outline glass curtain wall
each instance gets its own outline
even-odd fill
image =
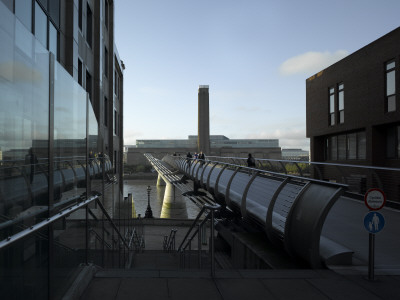
[[[89,251],[96,252],[91,246],[86,228],[88,217],[86,206],[12,244],[2,248],[2,242],[20,232],[48,219],[63,210],[80,203],[93,193],[104,195],[106,176],[112,172],[112,166],[108,158],[100,147],[101,138],[98,131],[98,125],[87,93],[65,70],[45,48],[11,12],[0,2],[0,116],[0,283],[1,299],[59,299],[70,286],[82,264],[89,262]],[[111,195],[111,199],[100,198],[102,202],[114,202]],[[93,204],[90,209],[97,210]]]

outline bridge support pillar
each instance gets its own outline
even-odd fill
[[[162,177],[161,178],[160,174],[158,174],[157,182],[157,186],[165,186],[166,184]]]
[[[178,190],[177,192],[175,186],[166,181],[166,186],[160,218],[187,218],[187,212],[186,205],[182,196]]]

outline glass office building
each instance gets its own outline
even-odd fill
[[[119,148],[122,143],[122,81],[119,58],[109,64],[115,71],[103,84],[112,82],[111,87],[99,88],[87,75],[84,81],[82,76],[89,73],[91,62],[99,57],[95,54],[86,62],[76,53],[69,57],[65,52],[75,50],[74,46],[69,50],[60,20],[61,15],[67,16],[76,21],[76,33],[82,35],[80,8],[61,11],[60,1],[2,0],[0,4],[0,226],[0,290],[2,299],[58,299],[62,297],[84,265],[93,264],[106,266],[120,264],[126,259],[126,252],[122,251],[117,238],[119,230],[126,230],[114,226],[113,220],[131,217],[124,214],[119,173],[122,159]],[[78,3],[80,7],[85,5],[86,35],[93,41],[97,39],[87,31],[99,32],[91,25],[93,6],[100,5],[100,10],[110,29],[110,16],[104,17],[106,7],[111,5],[106,1],[73,1],[66,6]],[[66,62],[75,55],[77,60],[70,65]],[[109,106],[102,101],[112,94]],[[104,80],[104,69],[100,72],[94,68],[93,75],[101,73]],[[113,50],[110,57],[117,58]],[[105,247],[112,257],[104,252]],[[106,53],[102,51],[103,60]]]

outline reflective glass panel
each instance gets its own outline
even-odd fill
[[[331,95],[330,98],[330,110],[331,114],[333,112],[335,112],[335,107],[334,103],[335,105],[334,99],[334,95]]]
[[[343,110],[344,108],[344,91],[340,91],[338,97],[339,110]]]
[[[330,159],[333,160],[337,160],[337,137],[335,136],[331,137],[330,138]]]
[[[386,65],[386,70],[389,70],[395,68],[395,62],[394,61],[389,63]]]
[[[32,0],[15,0],[15,14],[16,16],[28,30],[30,33],[32,30]]]
[[[58,183],[57,192],[55,201],[69,201],[78,197],[86,191],[86,179],[84,175],[86,167],[86,93],[82,87],[75,81],[63,67],[56,62],[55,67],[54,94],[54,153],[55,169],[54,178],[55,184]]]
[[[345,160],[346,158],[346,135],[339,135],[338,138],[338,159],[341,160]]]
[[[360,132],[358,133],[357,134],[357,158],[360,159],[366,159],[366,136],[365,132]]]
[[[396,96],[394,95],[387,97],[387,111],[390,112],[397,110],[396,109]]]
[[[58,59],[58,33],[56,29],[52,23],[50,21],[49,24],[49,51],[53,53],[55,55],[56,59],[57,61]]]
[[[388,96],[394,94],[395,94],[395,71],[391,71],[386,74],[386,95]]]
[[[347,142],[348,148],[347,155],[348,159],[356,159],[357,157],[357,134],[355,133],[351,134],[348,134],[347,137],[348,141]]]
[[[40,212],[47,204],[47,194],[48,184],[46,175],[48,168],[48,140],[49,104],[49,57],[47,51],[42,47],[19,21],[14,22],[14,16],[0,1],[0,19],[9,21],[0,23],[0,38],[1,42],[0,51],[0,146],[0,212],[6,219],[12,219],[32,211]],[[21,51],[22,40],[17,37],[24,37],[24,44],[29,46],[29,51]],[[14,226],[13,230],[21,230],[19,226]]]
[[[36,38],[40,41],[45,48],[47,48],[47,17],[46,15],[41,8],[38,3],[35,2],[35,34]]]
[[[60,12],[60,0],[52,0],[50,1],[49,2],[49,13],[51,18],[58,28],[59,26]]]

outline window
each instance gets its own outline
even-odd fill
[[[357,157],[357,133],[347,134],[347,159],[356,159]]]
[[[79,58],[78,60],[78,83],[82,86],[83,83],[82,80],[83,65],[81,60]]]
[[[43,46],[47,49],[47,31],[48,33],[47,24],[47,16],[37,2],[35,2],[35,27],[34,29],[36,38],[41,42]]]
[[[13,11],[13,0],[2,0],[2,1],[11,12]]]
[[[114,74],[114,93],[117,97],[119,95],[118,91],[119,87],[119,77],[117,71],[115,71]]]
[[[400,157],[400,126],[394,126],[389,128],[388,128],[386,132],[386,157],[388,158],[395,159],[399,159]]]
[[[107,48],[105,48],[104,55],[104,71],[105,77],[108,77],[108,52]]]
[[[329,124],[330,126],[335,125],[335,90],[334,88],[330,88],[329,91],[329,109],[330,117]]]
[[[386,63],[386,110],[387,112],[391,112],[396,110],[396,97],[395,92],[396,94],[395,81],[396,83],[395,76],[395,61],[391,61],[391,62]]]
[[[108,100],[105,96],[104,101],[104,125],[107,126],[108,126]]]
[[[54,25],[50,22],[49,23],[49,51],[54,53],[53,54],[55,55],[56,59],[57,61],[58,59],[58,32]]]
[[[338,87],[338,106],[339,118],[338,122],[339,124],[344,123],[344,85],[342,82]]]
[[[366,135],[365,131],[363,131],[357,133],[357,159],[366,159]]]
[[[105,27],[108,28],[109,12],[109,5],[107,0],[105,0]]]
[[[15,14],[17,18],[21,21],[30,32],[32,32],[32,1],[30,0],[15,0]]]
[[[352,160],[357,159],[359,160],[366,159],[366,135],[364,131],[357,132],[344,134],[327,137],[325,145],[326,145],[325,154],[326,152],[326,160]]]
[[[80,30],[82,31],[82,24],[83,8],[83,0],[79,0],[78,15],[78,25]]]
[[[341,160],[346,160],[346,149],[347,151],[346,142],[346,135],[338,135],[337,143],[338,147],[338,159]]]
[[[92,103],[92,78],[91,74],[87,71],[86,72],[86,90],[89,94],[90,100]]]
[[[92,21],[93,23],[92,16],[92,12],[90,8],[89,4],[87,4],[87,21],[86,34],[86,38],[89,46],[92,48]]]
[[[117,112],[118,111],[114,110],[114,135],[117,135]]]

